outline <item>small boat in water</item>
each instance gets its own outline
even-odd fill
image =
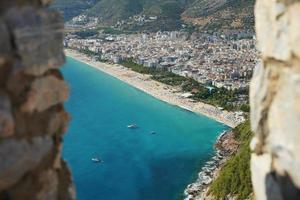
[[[95,163],[99,163],[103,162],[100,158],[94,157],[96,158],[92,158],[91,161]]]
[[[155,131],[151,131],[150,134],[156,134],[156,132]]]
[[[127,126],[127,128],[132,129],[138,128],[139,127],[135,124],[131,124]]]

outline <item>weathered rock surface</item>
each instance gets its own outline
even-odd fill
[[[10,36],[7,29],[6,24],[2,21],[4,20],[0,20],[0,44],[1,48],[0,49],[0,67],[4,62],[4,60],[6,56],[9,56],[9,54],[11,51]]]
[[[59,15],[55,12],[42,9],[36,9],[32,7],[22,7],[20,8],[12,8],[7,14],[5,19],[9,30],[12,34],[15,41],[16,52],[20,57],[26,73],[32,75],[41,75],[50,69],[57,68],[64,63],[63,45],[62,42],[63,37],[62,33],[64,25]]]
[[[251,147],[253,151],[251,163],[253,188],[256,198],[260,200],[275,199],[281,200],[286,199],[291,200],[300,198],[300,100],[300,0],[289,1],[285,0],[257,0],[255,12],[256,14],[256,26],[258,42],[262,55],[262,63],[259,67],[258,65],[251,84],[250,100],[251,104],[251,122],[252,128],[256,135],[251,144]]]
[[[7,95],[0,91],[0,138],[3,138],[12,136],[14,133],[14,121],[11,112],[11,107],[10,102]]]
[[[292,51],[299,59],[300,57],[300,22],[300,11],[299,13],[300,7],[300,2],[294,4],[289,7],[288,16],[289,21],[290,25],[290,37],[291,43],[290,41]]]
[[[61,158],[62,136],[68,127],[69,116],[64,109],[63,104],[68,98],[68,87],[58,69],[64,63],[63,44],[63,22],[58,13],[48,10],[47,6],[51,0],[6,0],[0,2],[0,129],[0,199],[21,200],[25,199],[40,200],[75,200],[75,193],[70,170]]]
[[[47,77],[38,78],[34,80],[28,93],[26,102],[22,105],[21,109],[23,112],[27,112],[31,113],[35,111],[40,112],[44,111],[52,106],[65,101],[68,99],[68,87],[64,81],[60,80],[53,76],[45,76]]]
[[[48,138],[33,138],[32,141],[20,140],[9,139],[5,140],[0,143],[0,164],[1,162],[0,171],[0,190],[6,189],[7,187],[11,186],[17,182],[23,175],[37,166],[37,165],[46,154],[49,153],[53,144],[51,138],[47,137]]]

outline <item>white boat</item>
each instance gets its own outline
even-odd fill
[[[90,160],[96,163],[99,163],[103,161],[99,158],[95,158],[97,157],[93,158]]]
[[[134,128],[138,128],[139,127],[135,124],[131,124],[127,126],[127,128],[134,129]]]

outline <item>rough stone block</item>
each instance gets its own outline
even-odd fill
[[[10,43],[11,39],[8,32],[7,28],[4,22],[0,18],[0,87],[4,85],[7,79],[10,69],[11,54],[12,52],[11,44]]]
[[[44,111],[50,107],[63,102],[67,100],[68,98],[68,87],[66,83],[62,80],[56,78],[56,77],[49,75],[49,76],[38,78],[32,83],[31,88],[27,95],[27,99],[25,103],[21,106],[21,111],[31,113],[35,111],[40,112]]]
[[[47,130],[47,133],[52,135],[53,134],[57,133],[57,132],[61,133],[65,133],[67,131],[68,123],[70,118],[69,114],[62,110],[63,111],[58,111],[52,114],[49,118],[49,122]]]
[[[11,53],[11,49],[10,38],[7,28],[3,20],[0,20],[0,52],[0,69],[2,64],[3,65],[5,62],[6,57]]]
[[[53,200],[57,199],[58,184],[58,180],[57,173],[53,170],[48,170],[41,173],[38,179],[38,183],[42,186],[40,191],[36,194],[36,200],[42,200],[49,199],[49,200],[53,199]]]
[[[47,6],[53,1],[51,0],[41,0],[39,1],[43,4],[41,5]]]
[[[9,187],[16,183],[24,174],[31,170],[35,168],[46,154],[49,153],[53,145],[52,139],[49,137],[37,137],[39,138],[34,138],[30,141],[25,140],[9,139],[4,140],[0,142],[0,191],[4,190]]]
[[[259,46],[262,53],[264,68],[258,69],[254,75],[251,85],[250,99],[251,105],[251,122],[252,128],[256,133],[255,137],[252,141],[251,148],[254,152],[251,156],[251,173],[255,199],[262,200],[272,199],[273,200],[295,200],[300,198],[300,148],[299,144],[300,138],[300,62],[300,0],[257,0],[255,9],[256,19],[256,29]]]
[[[25,71],[28,74],[37,76],[45,73],[48,69],[59,68],[64,62],[63,46],[62,42],[63,38],[63,22],[58,12],[42,10],[43,9],[38,10],[32,7],[22,7],[24,8],[12,9],[6,14],[6,22],[9,29],[13,36],[16,47],[17,53],[20,57]]]
[[[268,89],[267,85],[267,81],[268,73],[262,63],[259,63],[255,68],[250,87],[250,94],[251,114],[251,126],[254,132],[258,133],[259,131],[259,122],[261,121],[262,117],[262,113],[265,108],[263,108],[262,103],[266,98],[267,96],[267,89]]]
[[[276,90],[276,80],[279,72],[275,69],[275,70],[268,65],[270,64],[259,64],[256,68],[251,82],[250,89],[250,98],[251,112],[250,116],[251,128],[255,132],[257,139],[256,145],[255,149],[258,154],[262,151],[262,144],[264,143],[264,139],[268,133],[268,127],[265,125],[267,124],[264,120],[267,116],[269,107],[272,100],[272,92],[270,91]]]
[[[53,199],[75,199],[75,194],[70,173],[67,167],[61,159],[61,135],[66,130],[69,118],[68,114],[64,110],[62,104],[68,97],[68,87],[57,69],[64,63],[63,42],[63,21],[59,14],[46,8],[52,0],[0,0],[0,7],[0,199],[31,199],[36,200]]]
[[[12,136],[14,133],[14,120],[13,120],[10,102],[8,96],[4,94],[5,93],[0,91],[0,138],[4,138]]]
[[[69,119],[69,115],[63,110],[58,110],[55,106],[43,112],[39,112],[31,114],[18,111],[14,113],[15,119],[15,135],[19,137],[32,137],[43,136],[47,135],[52,136],[56,134],[60,135],[64,133],[66,130],[68,125]]]
[[[54,157],[53,168],[57,170],[58,170],[62,168],[61,160],[62,144],[60,144],[62,143],[58,144],[56,151],[57,151],[56,154],[55,159]]]
[[[279,84],[279,88],[277,93],[270,108],[269,115],[270,116],[268,121],[271,134],[269,136],[267,141],[266,146],[272,154],[276,155],[276,159],[280,159],[281,167],[290,174],[291,177],[300,188],[300,144],[299,146],[300,136],[299,132],[300,128],[300,102],[299,104],[300,96],[300,73],[296,73],[289,69],[285,69],[281,77]]]
[[[253,189],[255,193],[256,199],[263,200],[268,200],[266,192],[266,187],[265,183],[267,176],[271,171],[271,155],[267,154],[266,154],[259,156],[255,155],[257,154],[252,154],[251,157],[251,174]]]
[[[22,6],[28,6],[28,5],[32,6],[36,6],[40,5],[40,4],[39,0],[8,0],[10,1],[6,0],[1,0],[0,3],[0,12],[1,14],[7,12],[5,11],[9,10],[9,8],[17,6],[21,7]]]
[[[35,170],[31,173],[27,175],[22,178],[22,181],[15,185],[7,191],[8,195],[9,195],[10,199],[20,199],[41,200],[56,200],[58,195],[57,193],[58,189],[58,180],[57,173],[55,170],[49,169],[44,169],[42,170]]]
[[[300,20],[300,2],[298,3],[296,3],[290,6],[289,11],[290,32],[291,40],[291,47],[294,54],[300,58]]]
[[[7,81],[5,81],[5,86],[7,90],[10,94],[10,97],[13,105],[19,105],[23,103],[26,99],[26,93],[28,89],[31,85],[34,78],[35,77],[24,75],[24,74],[22,70],[21,61],[18,59],[14,59],[14,63],[11,69],[9,76],[7,77]]]
[[[263,58],[274,58],[278,60],[287,61],[291,58],[291,48],[289,36],[289,24],[288,17],[286,13],[286,5],[282,2],[274,0],[258,0],[255,7],[256,23],[256,30],[258,42],[258,46],[262,53]]]
[[[65,161],[61,160],[61,168],[62,169],[58,170],[58,174],[60,185],[58,193],[58,199],[67,200],[75,200],[76,198],[76,194],[75,187],[73,183],[72,177],[69,169]]]

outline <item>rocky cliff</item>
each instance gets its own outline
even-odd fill
[[[258,200],[274,199],[278,200],[287,199],[287,200],[300,199],[300,90],[300,0],[257,0],[255,9],[256,21],[256,28],[258,43],[262,56],[261,66],[258,65],[251,84],[251,122],[252,128],[256,135],[252,142],[251,147],[253,151],[251,161],[252,179],[255,195]]]
[[[62,135],[66,130],[69,118],[63,107],[63,103],[68,97],[68,87],[58,69],[64,63],[63,44],[63,23],[60,16],[55,12],[46,10],[50,0],[1,0],[0,5],[0,128],[0,199],[30,199],[35,200],[50,199],[74,199],[75,195],[69,170],[65,162],[61,159]]]

